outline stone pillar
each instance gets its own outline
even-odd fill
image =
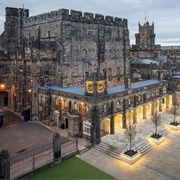
[[[61,161],[61,147],[60,136],[58,132],[55,132],[53,136],[53,148],[54,162],[55,164],[59,164]]]
[[[99,144],[100,140],[100,128],[99,113],[99,107],[97,106],[93,106],[92,110],[91,111],[91,123],[92,121],[91,130],[91,142],[92,144],[96,143]]]
[[[169,99],[167,95],[166,102],[166,108],[169,108]]]
[[[127,128],[126,127],[126,99],[123,99],[123,119],[122,117],[123,121],[123,129]]]
[[[133,124],[136,124],[137,122],[137,118],[136,109],[134,107],[133,120]]]
[[[111,115],[110,128],[110,134],[114,134],[114,104],[112,100],[110,109]]]
[[[154,115],[154,107],[155,109],[154,105],[154,101],[153,100],[151,107],[151,115]]]
[[[144,105],[143,108],[143,119],[146,119],[146,105]]]
[[[159,104],[159,111],[162,111],[162,99],[160,99]]]
[[[10,154],[8,150],[2,150],[1,154],[0,155],[0,179],[10,179]]]

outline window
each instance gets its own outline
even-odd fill
[[[59,101],[57,97],[55,99],[55,104],[58,105],[59,103]]]
[[[141,95],[138,95],[138,101],[141,101]]]
[[[64,100],[64,107],[67,108],[67,102],[68,101]]]
[[[0,70],[1,70],[5,68],[4,64],[0,64]]]
[[[85,109],[86,110],[84,111],[89,112],[89,108],[86,104]]]
[[[112,69],[110,67],[108,70],[108,75],[110,82],[112,79]]]
[[[85,59],[87,58],[87,50],[85,48],[82,53],[82,58]]]
[[[120,69],[121,68],[117,67],[117,80],[120,80]]]
[[[91,123],[88,121],[84,121],[83,124],[83,133],[90,136],[91,134]]]
[[[105,103],[103,107],[103,112],[106,112],[107,110],[107,105]]]
[[[50,37],[50,31],[48,31],[48,37]]]
[[[76,110],[77,112],[78,108],[76,101],[74,104],[74,110]]]
[[[120,103],[119,99],[116,103],[116,108],[119,109],[120,107]]]

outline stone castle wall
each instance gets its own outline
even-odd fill
[[[124,70],[129,71],[129,55],[128,51],[129,47],[129,32],[127,26],[127,19],[115,18],[108,16],[105,17],[99,14],[85,13],[83,16],[81,11],[77,11],[71,10],[69,15],[69,10],[61,9],[60,10],[31,17],[24,18],[24,31],[23,33],[26,40],[26,58],[56,59],[56,69],[53,70],[56,72],[56,84],[65,87],[69,85],[84,86],[84,76],[86,71],[92,72],[97,70],[99,62],[100,66],[100,71],[107,70],[108,82],[108,87],[111,87],[124,84]]]

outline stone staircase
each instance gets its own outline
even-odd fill
[[[119,160],[121,160],[120,154],[122,153],[122,150],[114,146],[113,146],[101,141],[100,144],[94,146],[94,149],[96,149],[102,152]],[[143,156],[157,146],[156,145],[156,144],[150,141],[146,140],[145,139],[142,143],[137,146],[136,147],[135,149],[139,150],[141,154],[141,156]],[[158,133],[162,135],[165,136],[171,132],[167,129],[163,129],[163,130]]]
[[[163,129],[163,130],[158,133],[162,135],[165,136],[171,132],[167,129]]]
[[[155,143],[145,140],[144,142],[137,146],[137,149],[140,151],[141,155],[142,156],[143,156],[154,148],[156,145]]]
[[[119,160],[121,160],[120,156],[121,152],[121,149],[118,148],[108,144],[104,142],[100,142],[99,144],[94,146],[94,149],[96,149],[106,154],[115,158]]]

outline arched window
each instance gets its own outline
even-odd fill
[[[83,59],[87,59],[87,50],[85,49],[83,49],[82,56]]]
[[[112,69],[110,67],[108,70],[108,77],[111,82],[112,79]]]
[[[77,112],[78,108],[76,101],[74,104],[74,110],[76,110]]]
[[[105,103],[103,106],[103,112],[106,112],[107,110],[107,105]]]
[[[117,80],[120,80],[120,69],[121,68],[117,67]]]
[[[85,111],[88,112],[89,112],[89,108],[87,104],[85,107]]]
[[[120,109],[120,103],[119,99],[116,103],[116,108],[119,109]]]

